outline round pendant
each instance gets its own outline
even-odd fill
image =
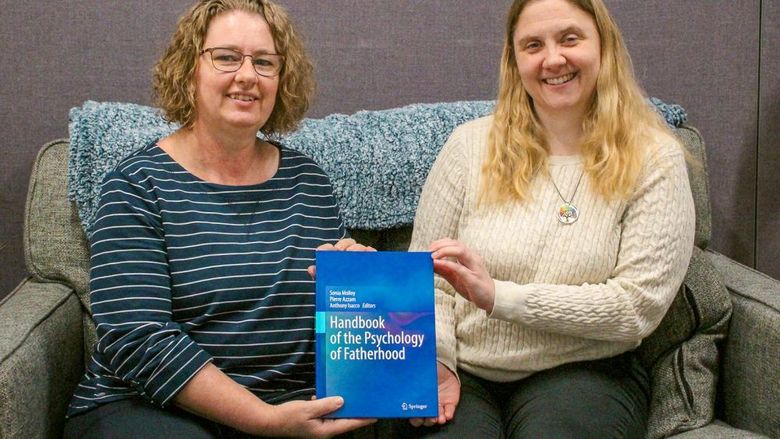
[[[564,224],[572,224],[578,220],[579,214],[577,207],[570,203],[564,203],[560,205],[558,210],[557,215],[559,221]]]

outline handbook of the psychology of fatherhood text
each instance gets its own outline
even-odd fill
[[[360,252],[316,251],[316,397],[342,396],[345,404],[329,416],[336,418],[392,418],[435,417],[438,413],[435,319],[432,258],[429,252]]]

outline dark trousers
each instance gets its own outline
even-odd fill
[[[138,399],[126,399],[105,404],[87,412],[68,419],[65,424],[64,439],[96,439],[109,438],[123,439],[137,438],[141,439],[162,438],[210,439],[241,436],[225,436],[229,431],[222,432],[223,427],[204,418],[199,417],[176,407],[164,409],[152,405],[145,401]]]
[[[508,383],[490,382],[460,370],[461,396],[453,420],[443,426],[413,428],[406,421],[394,423],[397,438],[478,438],[482,439],[501,438],[544,438],[557,439],[576,438],[580,439],[633,438],[641,439],[645,437],[649,400],[649,382],[647,374],[631,352],[608,359],[568,364],[537,373],[520,381]]]
[[[143,400],[137,398],[111,402],[67,420],[65,426],[64,439],[236,439],[257,438],[257,436],[252,436],[192,414],[174,406],[164,409],[154,406]],[[352,438],[351,432],[337,437],[343,439]]]

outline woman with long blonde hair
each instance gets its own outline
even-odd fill
[[[516,0],[509,10],[501,68],[498,100],[494,114],[458,127],[440,153],[426,181],[415,220],[411,250],[431,250],[436,274],[437,325],[440,413],[437,419],[416,419],[411,424],[437,427],[417,429],[416,434],[434,437],[498,437],[561,438],[644,437],[649,400],[648,378],[632,351],[659,325],[684,277],[693,247],[694,211],[682,147],[651,108],[633,76],[630,59],[617,26],[601,0]]]

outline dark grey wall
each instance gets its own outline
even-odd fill
[[[757,246],[756,268],[770,274],[776,278],[780,278],[780,68],[780,29],[777,25],[780,21],[780,0],[763,0],[760,68],[760,112],[758,136],[758,155],[757,232],[756,236]]]
[[[756,132],[757,126],[759,21],[760,0],[727,1],[673,1],[622,1],[612,2],[616,17],[624,30],[635,64],[637,74],[649,94],[682,104],[689,113],[691,123],[701,131],[707,144],[712,192],[713,226],[713,247],[752,267],[755,255]]]
[[[624,32],[640,79],[651,95],[683,105],[707,141],[713,186],[714,234],[712,247],[745,263],[780,277],[776,207],[779,203],[777,165],[780,160],[780,107],[778,30],[768,25],[780,21],[780,0],[607,0]],[[150,68],[165,44],[179,14],[190,4],[190,0],[155,1],[42,0],[34,2],[2,2],[0,25],[0,158],[0,241],[7,245],[0,252],[0,298],[25,276],[22,247],[22,213],[31,164],[39,147],[48,140],[67,136],[67,110],[88,99],[150,103]],[[511,0],[397,0],[281,0],[301,27],[318,68],[319,94],[309,116],[316,117],[335,112],[350,113],[360,109],[380,109],[411,103],[493,98],[504,17]],[[764,26],[760,34],[762,6]]]

